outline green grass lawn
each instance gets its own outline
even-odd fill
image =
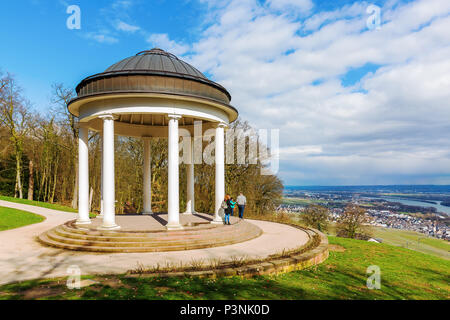
[[[39,215],[32,213],[15,209],[3,207],[0,207],[0,231],[17,228],[31,224],[42,222],[45,218]]]
[[[54,203],[50,203],[31,200],[17,198],[5,196],[0,195],[0,200],[2,200],[17,203],[31,205],[46,208],[56,210],[68,212],[78,212],[77,209],[74,209],[71,207],[66,206]],[[96,215],[92,213],[90,213],[90,214],[91,219],[96,217]]]
[[[31,205],[45,208],[69,212],[77,212],[77,210],[67,206],[62,206],[64,205],[50,203],[31,200],[17,198],[5,196],[0,196],[0,200],[1,200],[18,203],[23,204]]]
[[[214,279],[186,278],[127,278],[123,275],[95,276],[86,277],[101,283],[77,290],[68,290],[65,285],[66,279],[38,280],[0,286],[0,299],[139,299],[450,299],[450,261],[403,248],[357,240],[329,237],[330,242],[333,246],[329,259],[320,265],[307,269],[278,275],[260,276],[248,279],[237,277]],[[378,265],[381,270],[381,290],[371,290],[366,287],[367,276],[366,271],[369,265]]]

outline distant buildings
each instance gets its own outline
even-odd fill
[[[441,239],[450,240],[450,229],[445,222],[450,218],[439,214],[432,213],[425,215],[423,219],[420,214],[406,214],[398,210],[404,210],[405,206],[400,206],[387,202],[366,198],[362,201],[353,195],[347,194],[341,196],[341,194],[337,195],[301,192],[301,194],[292,194],[289,196],[301,197],[310,200],[320,200],[321,204],[329,208],[330,212],[330,220],[335,223],[343,211],[346,204],[351,201],[366,208],[366,215],[372,218],[370,224],[377,227],[391,228],[395,229],[415,231],[429,236]],[[300,204],[281,204],[276,211],[290,213],[302,213],[305,207],[304,203]]]

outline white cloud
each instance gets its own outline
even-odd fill
[[[299,146],[283,147],[279,149],[280,159],[295,159],[301,156],[317,154],[321,154],[323,151],[321,146],[320,145],[318,146]]]
[[[324,24],[336,21],[336,20],[346,18],[354,18],[360,16],[364,14],[368,5],[366,2],[356,2],[351,5],[346,5],[341,8],[337,9],[333,11],[327,11],[318,13],[313,15],[305,20],[302,30],[307,31],[317,30]]]
[[[381,8],[382,20],[381,30],[367,30],[366,21],[368,15],[365,11],[367,3],[355,3],[330,12],[314,13],[302,23],[283,9],[273,11],[275,1],[264,6],[250,0],[221,3],[210,15],[217,18],[202,34],[200,40],[193,44],[188,59],[195,66],[211,75],[231,92],[234,106],[257,128],[280,128],[281,164],[281,176],[290,184],[300,184],[315,181],[340,183],[442,183],[450,174],[450,153],[446,150],[450,142],[450,90],[450,2],[445,0],[422,0],[404,4],[391,1]],[[363,78],[352,87],[343,87],[340,79],[349,69],[361,67],[368,63],[380,65],[379,69]]]
[[[312,1],[310,0],[268,0],[269,6],[274,9],[281,10],[287,10],[291,9],[298,10],[302,12],[306,12],[310,11],[313,7],[314,5]]]
[[[154,46],[174,54],[177,55],[182,55],[188,51],[189,50],[189,46],[184,44],[177,43],[176,41],[172,40],[170,40],[167,34],[153,34],[147,38],[147,42]]]
[[[116,26],[116,29],[120,31],[124,31],[126,32],[133,33],[141,29],[140,28],[140,27],[128,24],[122,21],[119,21]]]
[[[121,10],[130,8],[133,4],[133,1],[129,0],[116,0],[111,4],[111,8],[115,10]]]
[[[112,36],[106,34],[100,33],[96,33],[93,32],[85,34],[86,39],[87,38],[93,40],[99,43],[109,44],[113,44],[118,42],[120,41],[116,38]]]
[[[137,26],[133,26],[122,21],[125,20],[130,20],[128,13],[134,4],[134,1],[130,0],[115,0],[99,10],[99,19],[95,27],[91,26],[94,31],[89,31],[83,34],[84,37],[102,44],[113,44],[119,42],[119,36],[117,31],[122,31],[130,33],[133,33],[141,29]]]

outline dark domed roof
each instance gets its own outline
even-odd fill
[[[138,107],[146,105],[151,106],[173,102],[170,108],[181,108],[189,115],[188,109],[183,109],[185,104],[194,108],[203,105],[202,111],[194,117],[210,119],[210,116],[202,117],[206,114],[213,115],[212,110],[219,112],[213,116],[220,117],[225,114],[231,122],[236,120],[239,112],[230,104],[231,96],[227,90],[219,84],[210,80],[198,70],[189,64],[181,60],[174,55],[158,48],[150,49],[124,59],[112,65],[103,72],[88,76],[79,83],[76,88],[77,97],[71,100],[68,104],[69,111],[73,116],[88,118],[87,113],[94,111],[98,104],[110,104],[114,109],[120,103],[133,101],[137,103]],[[152,113],[146,109],[145,113]]]
[[[95,74],[84,79],[77,85],[76,89],[78,96],[87,94],[81,92],[91,83],[98,81],[102,79],[111,78],[135,76],[151,76],[170,77],[199,82],[203,84],[215,88],[227,96],[228,104],[232,97],[227,90],[219,84],[210,80],[198,70],[189,64],[181,60],[174,55],[158,48],[154,48],[140,52],[133,56],[124,59],[114,64],[101,73]],[[90,94],[100,91],[98,86],[92,89],[86,88]]]
[[[105,70],[105,73],[112,72],[134,71],[143,70],[165,73],[171,73],[193,77],[200,78],[207,80],[207,78],[198,70],[189,64],[179,59],[174,55],[158,48],[154,48],[154,49],[143,51],[135,55],[122,60]]]

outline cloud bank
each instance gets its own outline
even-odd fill
[[[332,11],[314,12],[304,18],[280,12],[280,6],[295,1],[279,1],[279,6],[274,8],[274,1],[263,5],[255,1],[230,1],[215,8],[216,21],[204,30],[199,41],[193,44],[187,59],[231,91],[233,102],[242,116],[258,128],[280,128],[281,162],[280,175],[287,184],[371,184],[414,183],[450,183],[450,130],[450,2],[443,0],[427,0],[404,3],[389,0],[381,9],[381,24],[378,30],[368,30],[366,9],[371,3],[357,2]],[[304,11],[315,10],[300,0]]]

